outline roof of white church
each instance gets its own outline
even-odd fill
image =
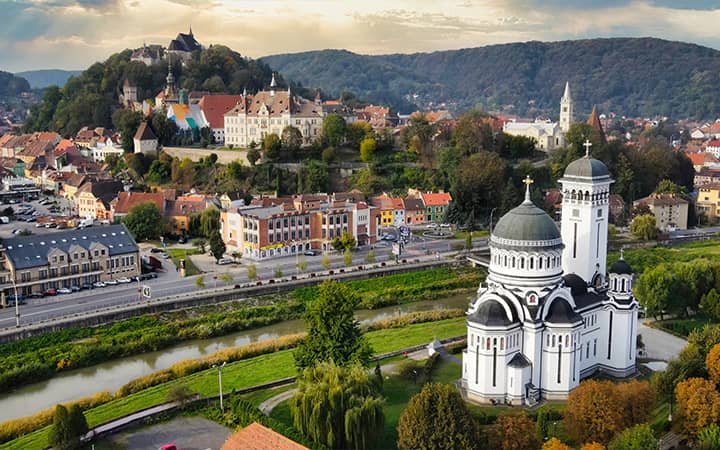
[[[565,300],[561,298],[555,298],[552,302],[545,320],[547,322],[555,324],[572,324],[583,320],[579,314],[573,310],[572,306]]]
[[[521,205],[511,210],[500,219],[493,229],[491,239],[494,244],[507,245],[513,245],[513,241],[532,241],[535,243],[542,241],[546,243],[542,245],[562,245],[560,232],[556,224],[546,212],[534,205],[530,199],[526,198]]]
[[[469,316],[468,320],[475,323],[487,326],[506,326],[518,320],[509,320],[504,307],[497,300],[489,300],[482,303],[475,312]]]
[[[564,173],[563,179],[578,179],[585,180],[590,179],[595,180],[610,179],[610,174],[608,169],[603,162],[592,158],[587,155],[570,163],[567,167]]]

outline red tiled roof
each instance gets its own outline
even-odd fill
[[[220,128],[224,128],[224,114],[234,108],[243,97],[239,95],[207,95],[202,97],[198,104],[204,114],[206,119],[209,123],[211,128],[219,129]]]
[[[712,140],[707,143],[706,147],[720,147],[720,140]]]
[[[441,206],[446,205],[453,199],[449,193],[421,193],[422,198],[426,206]]]
[[[176,200],[174,201],[168,201],[168,207],[166,211],[166,215],[171,216],[189,216],[193,214],[202,212],[206,207],[204,200],[203,202],[183,200]]]
[[[221,448],[221,450],[309,450],[308,448],[295,442],[280,434],[254,421],[253,423],[245,427],[228,438]]]
[[[391,198],[391,202],[393,209],[398,210],[404,210],[403,198],[394,197],[396,198]]]
[[[163,193],[124,192],[119,192],[116,198],[112,202],[114,213],[118,214],[127,214],[132,207],[142,203],[153,202],[163,214],[165,210],[165,198]]]

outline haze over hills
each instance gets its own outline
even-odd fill
[[[359,99],[391,105],[403,114],[419,109],[446,107],[459,112],[473,107],[533,117],[544,114],[556,118],[565,82],[570,81],[577,115],[587,114],[596,103],[602,112],[612,111],[629,116],[669,116],[675,118],[715,119],[720,113],[720,51],[693,44],[650,38],[613,38],[552,42],[527,42],[427,53],[376,55],[361,55],[343,50],[327,50],[267,56],[259,59],[292,80],[310,88],[322,88],[325,98],[337,97],[342,91],[352,91]]]
[[[77,76],[83,71],[77,70],[45,69],[47,70],[34,70],[15,73],[15,75],[26,79],[30,84],[31,88],[36,89],[41,89],[52,85],[63,86],[71,76]]]
[[[23,92],[30,90],[30,86],[27,80],[23,78],[12,74],[12,73],[0,71],[0,98],[9,97],[13,97]]]

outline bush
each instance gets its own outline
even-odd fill
[[[124,385],[116,392],[115,397],[120,398],[135,393],[153,386],[161,384],[175,379],[174,373],[168,369],[158,371],[132,380]]]

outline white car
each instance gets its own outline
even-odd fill
[[[93,285],[96,288],[102,288],[106,286],[107,285],[103,282],[100,281],[93,283]]]
[[[72,290],[69,288],[59,288],[58,290],[57,288],[57,293],[60,294],[68,294],[72,293]]]
[[[126,277],[122,277],[118,279],[117,278],[117,282],[122,284],[131,283],[132,281],[130,278]]]
[[[234,262],[233,259],[229,258],[221,258],[217,263],[217,264],[222,265],[230,264]]]
[[[105,285],[117,285],[118,283],[118,281],[116,280],[107,280],[105,283]]]
[[[436,223],[429,223],[427,226],[427,228],[434,229],[438,228],[438,224]]]

